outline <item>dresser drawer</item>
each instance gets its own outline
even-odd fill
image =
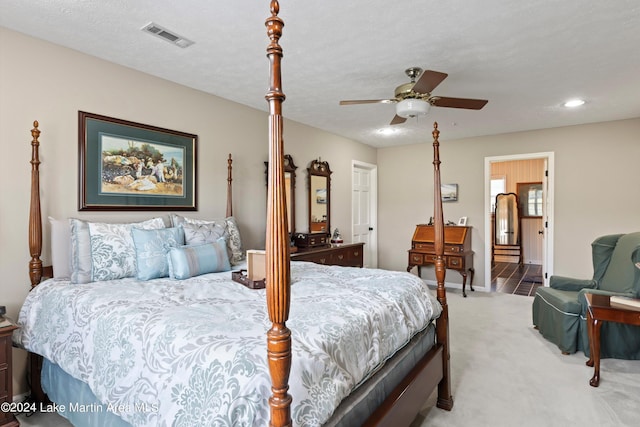
[[[446,262],[447,268],[454,269],[461,269],[464,265],[464,259],[463,257],[453,256],[447,256],[446,258]]]
[[[1,337],[0,338],[0,369],[5,368],[9,360],[9,356],[8,352],[11,351],[11,335],[6,335]]]
[[[332,263],[332,254],[328,253],[323,253],[325,254],[319,254],[312,256],[310,256],[308,260],[318,264],[329,265],[333,264]]]
[[[420,265],[435,264],[436,256],[435,254],[431,253],[410,252],[409,259],[410,264],[416,265]],[[446,257],[443,258],[446,260]]]
[[[412,265],[420,265],[424,263],[424,255],[426,254],[414,252],[409,252],[409,264]]]
[[[434,252],[434,245],[431,243],[426,243],[414,242],[413,245],[413,249],[417,249],[422,250],[428,252]]]
[[[345,250],[346,259],[348,263],[348,265],[353,266],[357,266],[361,267],[363,263],[363,248],[364,247],[360,246],[355,248],[349,248]]]
[[[5,367],[4,368],[0,368],[0,399],[3,398],[7,398],[8,400],[8,382],[10,379],[8,376],[8,370],[5,365]]]
[[[298,252],[291,254],[291,261],[309,261],[319,264],[358,267],[363,267],[363,243],[356,243],[354,244],[336,245],[320,248],[301,248]]]
[[[331,254],[331,259],[332,265],[347,266],[349,266],[348,252],[339,250]]]
[[[330,246],[330,240],[327,234],[323,233],[297,233],[294,239],[296,246],[302,248],[317,247],[326,246]]]

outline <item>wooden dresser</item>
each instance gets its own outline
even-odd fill
[[[363,267],[363,251],[364,243],[355,243],[351,244],[340,244],[323,247],[303,248],[299,248],[297,252],[291,254],[291,261],[308,261],[320,264],[359,267]]]
[[[461,274],[463,278],[462,288],[463,296],[466,297],[465,289],[468,271],[470,278],[469,284],[472,291],[472,287],[474,274],[473,261],[473,252],[471,249],[471,227],[459,226],[444,226],[444,258],[445,268],[455,270]],[[416,228],[412,239],[411,248],[408,252],[408,263],[407,272],[417,265],[418,269],[418,275],[421,276],[421,266],[433,266],[435,262],[434,236],[435,237],[434,227],[430,225],[418,224]]]
[[[12,389],[12,383],[13,379],[12,372],[12,331],[18,328],[15,326],[0,327],[0,404],[11,402],[13,398]],[[18,427],[19,423],[11,412],[0,411],[0,427]]]

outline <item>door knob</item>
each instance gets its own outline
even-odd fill
[[[544,234],[544,230],[539,230],[538,233],[539,234],[541,235]]]
[[[373,231],[373,227],[369,227],[368,229],[369,231]]]

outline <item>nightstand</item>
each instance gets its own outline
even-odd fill
[[[12,402],[13,397],[12,388],[12,332],[18,327],[14,326],[0,328],[0,404],[7,402]],[[0,427],[18,427],[19,423],[12,413],[0,412]]]

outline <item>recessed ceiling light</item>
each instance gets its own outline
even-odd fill
[[[391,135],[395,133],[396,133],[396,129],[395,129],[388,127],[386,128],[382,128],[377,131],[379,134],[386,135]]]
[[[582,105],[585,104],[585,101],[581,99],[571,99],[573,100],[566,101],[563,105],[570,108],[577,107]]]

